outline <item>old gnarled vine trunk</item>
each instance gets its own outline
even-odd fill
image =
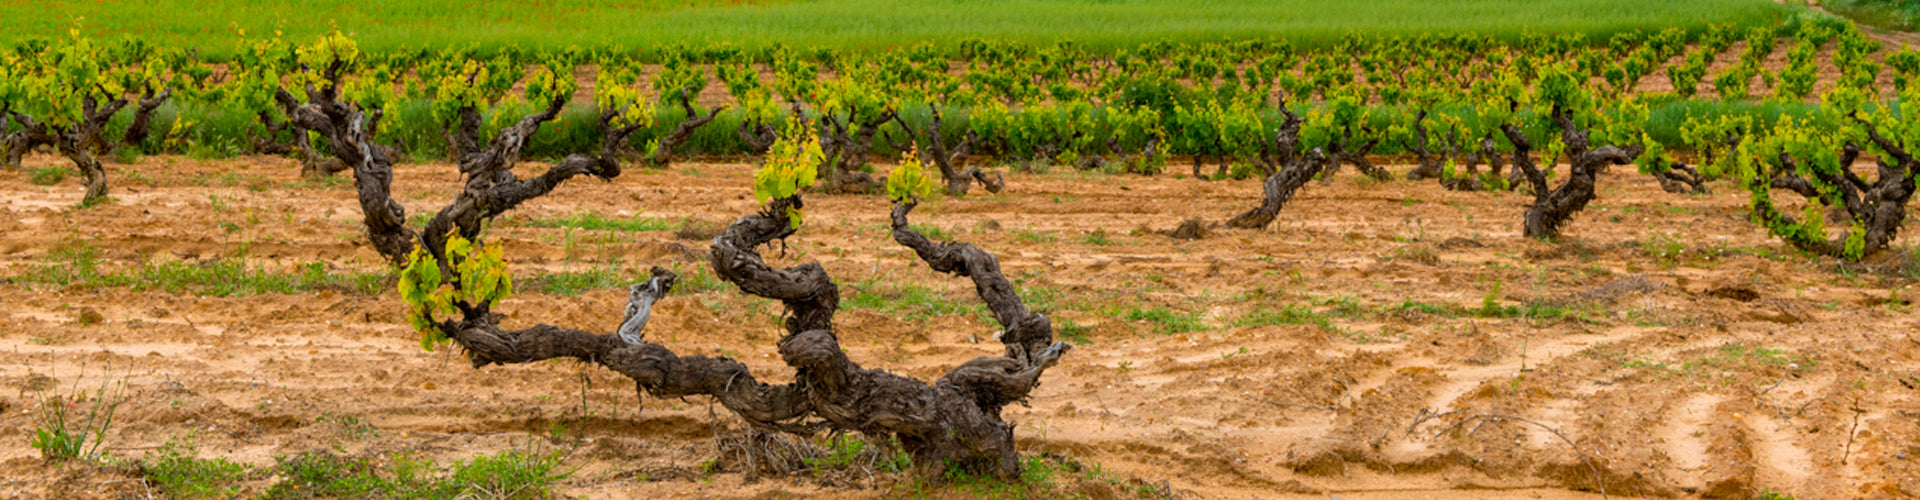
[[[1567,180],[1557,188],[1549,188],[1545,175],[1535,164],[1530,156],[1531,144],[1515,124],[1503,124],[1501,129],[1515,149],[1512,160],[1521,170],[1530,184],[1536,200],[1525,213],[1523,227],[1525,236],[1538,239],[1550,239],[1559,236],[1561,225],[1595,198],[1596,176],[1610,166],[1631,163],[1641,152],[1638,145],[1623,149],[1610,145],[1594,148],[1590,147],[1587,132],[1579,127],[1563,110],[1554,109],[1552,119],[1560,131],[1570,162]]]
[[[1409,138],[1403,142],[1403,149],[1415,154],[1418,165],[1404,176],[1407,180],[1416,181],[1432,178],[1442,178],[1446,161],[1458,154],[1458,129],[1449,129],[1446,143],[1436,146],[1431,143],[1427,126],[1429,110],[1421,109],[1411,121],[1412,132]]]
[[[1833,188],[1825,194],[1799,172],[1794,159],[1783,151],[1767,179],[1754,179],[1765,184],[1750,189],[1786,189],[1809,199],[1827,199],[1838,204],[1847,221],[1861,229],[1856,255],[1849,255],[1848,236],[1827,239],[1824,235],[1807,234],[1784,238],[1788,243],[1807,251],[1835,257],[1858,258],[1873,254],[1885,248],[1895,239],[1906,217],[1907,207],[1916,189],[1915,173],[1920,170],[1920,164],[1902,143],[1885,137],[1872,122],[1853,117],[1866,130],[1868,139],[1887,153],[1876,161],[1877,178],[1871,183],[1852,171],[1851,166],[1861,152],[1857,144],[1847,143],[1841,153],[1838,172],[1826,174],[1814,172],[1822,183]],[[1790,215],[1782,213],[1769,201],[1754,204],[1754,218],[1758,220],[1780,220],[1790,227],[1801,223]]]
[[[756,379],[743,363],[723,357],[677,356],[669,348],[646,341],[639,331],[652,305],[672,286],[673,273],[656,267],[650,280],[631,289],[629,314],[615,334],[600,334],[546,325],[517,330],[501,329],[487,311],[477,309],[439,324],[464,349],[474,366],[531,362],[564,357],[598,364],[632,378],[641,392],[660,398],[708,395],[756,428],[806,434],[826,428],[897,437],[925,479],[936,481],[952,466],[1013,480],[1021,474],[1011,426],[999,414],[1007,404],[1024,400],[1039,383],[1040,376],[1071,347],[1053,340],[1050,320],[1027,310],[991,255],[967,243],[933,243],[909,227],[907,217],[913,204],[895,205],[891,216],[894,240],[914,250],[933,270],[973,279],[977,291],[1003,327],[1004,356],[975,358],[930,384],[881,370],[866,369],[847,357],[831,324],[839,300],[837,287],[819,264],[808,263],[780,270],[768,266],[754,248],[794,234],[786,209],[800,207],[800,198],[780,199],[730,225],[713,243],[709,261],[718,276],[736,284],[746,293],[779,300],[786,306],[785,335],[776,343],[782,360],[796,369],[796,380],[789,384],[770,384]]]
[[[956,146],[949,147],[942,131],[943,116],[937,105],[931,108],[931,124],[922,131],[917,131],[903,118],[896,114],[894,119],[901,129],[907,131],[910,143],[915,146],[925,144],[918,149],[924,165],[936,167],[946,182],[946,192],[951,196],[964,196],[973,183],[977,182],[991,193],[999,193],[1005,186],[1004,177],[996,173],[991,176],[979,166],[969,166],[965,164],[972,147],[978,139],[979,134],[969,131]],[[909,145],[900,143],[887,136],[883,136],[895,149],[907,150]]]
[[[1282,106],[1285,121],[1279,128],[1270,144],[1263,145],[1263,150],[1258,159],[1264,170],[1273,171],[1263,182],[1263,197],[1259,205],[1228,220],[1226,226],[1245,229],[1260,229],[1270,224],[1293,194],[1318,175],[1326,171],[1335,159],[1317,149],[1301,154],[1296,153],[1299,143],[1299,132],[1304,120]]]
[[[931,242],[908,226],[911,202],[893,207],[892,232],[895,241],[912,249],[935,270],[969,278],[1006,331],[1004,356],[977,357],[930,383],[860,366],[841,349],[831,319],[839,304],[838,288],[818,263],[780,269],[769,267],[755,249],[795,233],[787,210],[802,207],[798,196],[771,201],[762,211],[741,217],[712,242],[710,260],[714,273],[750,294],[779,300],[787,307],[786,333],[777,343],[782,360],[797,370],[793,383],[773,384],[757,380],[743,363],[723,357],[679,356],[666,347],[646,340],[643,329],[654,303],[666,295],[676,276],[656,267],[650,280],[632,287],[625,320],[610,334],[541,324],[519,329],[502,328],[489,303],[455,302],[456,317],[436,318],[428,311],[425,320],[462,348],[474,367],[570,358],[602,366],[633,379],[639,392],[661,398],[706,394],[756,428],[804,434],[827,428],[896,436],[926,480],[939,481],[951,466],[1015,480],[1020,474],[1012,427],[999,416],[1004,405],[1025,399],[1070,346],[1053,340],[1050,320],[1025,308],[993,256],[969,244]],[[467,186],[418,233],[404,225],[404,212],[391,196],[392,170],[389,149],[371,142],[380,115],[337,100],[338,64],[326,69],[325,87],[308,89],[309,103],[298,105],[284,89],[276,97],[293,121],[328,138],[336,157],[353,168],[369,234],[380,254],[402,266],[416,247],[437,259],[443,276],[457,284],[462,278],[447,251],[447,234],[457,234],[477,243],[483,222],[527,200],[546,194],[561,182],[584,173],[608,180],[620,174],[616,153],[632,129],[609,129],[598,156],[572,155],[534,179],[519,179],[510,172],[522,144],[564,104],[558,101],[501,132],[488,147],[467,154],[459,165]]]
[[[17,167],[22,155],[37,147],[44,145],[51,146],[75,165],[85,179],[86,189],[80,204],[88,205],[105,200],[108,195],[106,173],[96,153],[111,150],[111,146],[118,143],[105,138],[107,122],[120,110],[130,103],[125,97],[102,101],[91,93],[81,98],[81,115],[78,121],[67,125],[53,125],[16,112],[9,112],[23,129],[8,136],[6,140],[6,162]],[[166,99],[164,94],[156,100]]]
[[[705,116],[701,116],[692,104],[695,96],[689,95],[693,89],[681,89],[674,99],[680,104],[684,117],[671,132],[659,140],[652,155],[645,159],[645,163],[652,168],[665,168],[670,164],[673,152],[676,148],[690,140],[697,129],[713,121],[728,106],[715,106]],[[742,138],[749,137],[742,128]]]

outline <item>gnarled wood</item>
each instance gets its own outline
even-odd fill
[[[1478,149],[1464,156],[1464,161],[1457,164],[1464,170],[1456,173],[1456,177],[1446,179],[1443,172],[1440,184],[1449,190],[1464,191],[1481,191],[1489,188],[1478,171],[1478,166],[1484,161],[1493,175],[1498,175],[1502,168],[1502,159],[1491,134],[1482,137],[1478,144]],[[1517,157],[1514,169],[1519,170]],[[1521,153],[1516,152],[1516,157]]]
[[[272,155],[280,155],[289,153],[295,150],[297,140],[305,137],[303,131],[291,126],[291,123],[275,119],[270,111],[262,111],[257,113],[256,119],[265,133],[255,136],[249,128],[249,141],[255,154]],[[282,132],[290,129],[292,137],[282,143],[278,138]]]
[[[1244,229],[1260,229],[1270,224],[1294,193],[1318,175],[1327,170],[1334,159],[1317,148],[1303,155],[1295,153],[1299,143],[1298,135],[1303,120],[1283,107],[1282,111],[1286,117],[1270,145],[1263,148],[1260,161],[1268,165],[1274,173],[1266,177],[1263,183],[1263,195],[1261,204],[1228,220],[1226,226]]]
[[[1043,315],[1028,311],[1011,284],[1000,271],[998,261],[994,256],[971,244],[950,242],[935,243],[911,228],[906,217],[917,204],[910,202],[896,203],[891,213],[891,234],[896,242],[911,249],[935,271],[974,280],[977,295],[986,302],[995,319],[1006,329],[1000,340],[1006,345],[1008,358],[1026,362],[1032,362],[1032,355],[1054,345],[1050,321]]]
[[[7,163],[16,167],[24,154],[34,148],[43,145],[53,146],[58,153],[72,161],[85,179],[86,189],[80,205],[90,205],[106,199],[108,192],[105,170],[94,152],[105,148],[107,141],[103,136],[108,120],[128,103],[128,99],[118,98],[103,102],[93,94],[83,95],[80,121],[66,125],[53,125],[16,112],[7,112],[22,126],[22,130],[9,135],[5,142]]]
[[[1549,189],[1544,175],[1530,159],[1531,145],[1517,127],[1511,124],[1503,124],[1501,129],[1515,148],[1513,162],[1523,171],[1535,194],[1535,201],[1525,213],[1524,235],[1538,239],[1549,239],[1558,237],[1561,225],[1595,198],[1594,190],[1597,175],[1610,166],[1631,163],[1641,152],[1638,144],[1624,149],[1610,145],[1590,149],[1587,132],[1574,123],[1564,110],[1555,109],[1552,114],[1553,121],[1560,130],[1570,161],[1567,180],[1557,188]]]
[[[978,139],[978,134],[970,130],[956,145],[949,147],[942,131],[942,113],[937,105],[931,108],[931,125],[916,134],[912,126],[896,115],[895,120],[902,129],[908,131],[911,142],[919,146],[922,164],[936,167],[947,184],[946,191],[950,196],[964,196],[975,181],[992,193],[998,193],[1005,187],[1004,177],[996,172],[991,176],[979,166],[966,166],[969,152]],[[895,144],[895,149],[901,149],[902,144]],[[888,136],[889,143],[894,141]]]
[[[1018,477],[1019,465],[1013,444],[1012,427],[998,417],[1003,405],[1024,399],[1038,383],[1039,376],[1069,348],[1066,344],[1052,342],[1051,327],[1044,315],[1028,313],[990,255],[970,245],[934,244],[909,228],[906,217],[913,204],[897,205],[892,213],[895,240],[915,250],[933,269],[975,278],[977,290],[1006,328],[1007,357],[980,358],[967,362],[930,385],[883,371],[865,369],[847,358],[831,328],[831,317],[838,304],[838,289],[818,264],[805,264],[786,269],[771,269],[754,249],[770,241],[790,236],[794,229],[785,213],[803,202],[797,197],[772,201],[763,211],[738,219],[713,243],[710,261],[719,277],[739,285],[744,292],[781,301],[787,306],[786,335],[778,342],[783,361],[797,369],[797,386],[805,392],[805,403],[791,401],[776,414],[787,416],[812,415],[829,427],[872,434],[891,433],[898,438],[925,478],[936,481],[952,465],[1009,479]]]
[[[789,335],[815,330],[832,331],[831,319],[838,306],[838,288],[819,264],[805,264],[786,269],[774,269],[766,264],[755,248],[766,243],[791,236],[794,230],[786,214],[789,209],[798,210],[804,207],[801,199],[796,196],[771,201],[762,212],[743,217],[727,227],[711,246],[709,261],[719,278],[737,284],[747,293],[780,301],[786,306],[789,313],[784,322]]]
[[[639,392],[663,399],[695,395],[712,395],[720,404],[758,427],[804,432],[805,427],[781,424],[804,416],[812,408],[805,390],[795,385],[770,385],[755,381],[744,364],[724,357],[678,356],[665,347],[640,339],[629,340],[618,334],[601,334],[541,324],[526,329],[506,330],[495,325],[492,314],[468,313],[466,319],[437,322],[441,330],[449,333],[449,339],[462,347],[474,368],[495,364],[529,363],[559,358],[570,358],[602,366],[633,379]],[[631,299],[653,303],[666,296],[676,278],[672,272],[656,267],[650,280],[634,287],[638,290]],[[642,309],[643,314],[623,320],[623,332],[636,322],[643,325],[651,309]]]
[[[153,112],[173,95],[171,89],[163,88],[157,92],[150,86],[144,88],[140,99],[134,103],[134,113],[131,121],[117,144],[97,153],[101,156],[111,155],[114,149],[121,147],[137,147],[148,138],[150,134],[151,120]]]
[[[1442,178],[1445,162],[1458,153],[1458,147],[1455,140],[1449,140],[1447,144],[1437,148],[1432,145],[1428,136],[1429,131],[1426,124],[1429,112],[1422,108],[1412,120],[1413,133],[1410,140],[1404,142],[1403,147],[1417,156],[1417,167],[1406,174],[1405,178],[1413,182],[1430,178]],[[1449,137],[1457,139],[1458,129],[1448,129]]]
[[[669,165],[673,150],[690,139],[696,130],[714,120],[720,112],[725,110],[727,106],[718,106],[710,110],[705,116],[701,116],[693,106],[691,97],[686,95],[692,89],[682,89],[677,99],[684,113],[684,117],[667,136],[660,139],[652,156],[646,158],[646,164],[654,168],[664,168]],[[743,137],[747,137],[743,128]]]
[[[1351,130],[1343,131],[1341,137],[1330,144],[1327,153],[1329,163],[1321,177],[1322,184],[1331,182],[1333,177],[1338,173],[1342,164],[1351,164],[1363,174],[1376,180],[1389,180],[1392,176],[1386,170],[1371,163],[1367,156],[1381,140],[1363,125],[1362,133],[1376,137],[1361,141],[1355,139]]]
[[[543,324],[521,329],[503,329],[489,302],[454,301],[455,318],[435,318],[429,310],[425,320],[462,348],[474,367],[570,358],[607,367],[634,380],[639,391],[657,397],[708,395],[757,428],[803,433],[829,428],[897,436],[925,479],[938,482],[953,467],[1015,480],[1021,474],[1011,426],[999,417],[1004,405],[1024,400],[1070,346],[1054,341],[1048,319],[1025,309],[992,255],[968,244],[933,244],[906,225],[911,203],[893,209],[894,238],[915,250],[936,270],[973,278],[979,293],[1006,328],[1006,356],[971,359],[931,384],[856,364],[839,345],[831,319],[839,304],[838,288],[818,263],[774,270],[756,248],[795,233],[789,212],[803,207],[799,196],[778,199],[730,224],[711,244],[710,263],[718,277],[738,285],[743,292],[781,301],[787,308],[785,331],[777,346],[782,360],[796,371],[794,384],[769,384],[755,379],[743,363],[722,357],[680,356],[643,336],[648,317],[676,280],[672,272],[655,267],[651,279],[630,289],[627,313],[611,335]],[[597,155],[573,154],[534,178],[518,179],[511,171],[526,140],[565,103],[558,101],[501,132],[486,147],[463,154],[460,166],[465,188],[418,233],[404,226],[404,211],[390,196],[392,171],[390,150],[371,141],[379,116],[337,99],[339,63],[326,67],[322,85],[308,90],[307,104],[298,104],[284,88],[275,97],[293,123],[327,137],[337,158],[353,167],[369,234],[383,257],[402,265],[417,247],[440,262],[442,276],[454,284],[464,279],[447,251],[448,234],[458,234],[478,243],[482,223],[581,174],[608,179],[621,174],[615,155],[634,128],[607,128],[607,138]],[[602,115],[603,126],[616,122],[617,111]]]
[[[881,183],[869,174],[858,170],[867,164],[867,156],[879,128],[897,116],[891,108],[869,122],[858,122],[849,118],[845,124],[829,114],[818,117],[817,134],[825,158],[818,167],[816,183],[811,189],[817,192],[854,194],[874,192],[881,188]]]
[[[31,117],[8,110],[5,114],[20,126],[20,130],[16,130],[0,138],[0,153],[5,154],[0,159],[0,167],[19,169],[24,155],[42,145],[52,145],[53,134],[48,131],[45,124],[37,122]]]
[[[1260,229],[1270,224],[1293,194],[1322,172],[1333,161],[1320,151],[1316,149],[1283,167],[1275,173],[1267,177],[1263,183],[1263,196],[1261,204],[1228,220],[1226,224],[1230,227],[1245,229]]]
[[[418,232],[407,226],[405,208],[391,197],[391,186],[393,178],[391,149],[373,142],[366,125],[371,119],[356,106],[336,101],[333,88],[338,85],[330,83],[325,91],[309,90],[309,103],[300,104],[283,88],[276,93],[276,101],[296,127],[318,133],[328,140],[333,154],[352,169],[364,224],[375,250],[395,266],[404,266],[418,239]]]
[[[466,178],[466,188],[427,224],[423,233],[407,226],[404,207],[391,198],[393,149],[373,142],[382,113],[366,114],[357,105],[338,101],[338,81],[341,64],[336,63],[323,70],[323,86],[307,88],[308,100],[302,105],[285,88],[276,92],[276,101],[295,127],[313,131],[325,137],[335,158],[353,170],[365,224],[376,251],[396,266],[403,266],[417,243],[424,243],[438,256],[448,231],[457,229],[464,238],[475,239],[483,222],[527,200],[544,195],[565,181],[580,175],[591,175],[605,180],[617,177],[621,171],[614,153],[637,127],[610,127],[618,112],[604,112],[600,118],[606,135],[598,155],[571,154],[536,177],[521,180],[510,169],[518,163],[520,151],[542,124],[556,117],[564,102],[557,99],[544,109],[503,130],[483,150],[477,146],[477,132],[457,134],[467,153],[462,155],[459,169]],[[462,110],[463,122],[476,113]]]
[[[1706,194],[1710,192],[1703,177],[1697,170],[1690,166],[1679,162],[1672,162],[1667,171],[1654,175],[1664,191],[1676,194]]]
[[[1901,143],[1883,136],[1875,125],[1854,115],[1854,120],[1865,128],[1868,138],[1886,153],[1876,163],[1876,180],[1868,182],[1850,169],[1860,153],[1858,144],[1847,143],[1841,153],[1840,172],[1823,174],[1819,181],[1834,188],[1824,193],[1810,180],[1800,175],[1793,159],[1785,152],[1780,153],[1765,186],[1752,189],[1782,189],[1792,191],[1806,198],[1819,200],[1829,205],[1839,205],[1850,226],[1859,226],[1863,231],[1859,256],[1847,256],[1847,235],[1824,239],[1787,237],[1787,242],[1802,250],[1837,257],[1865,257],[1886,248],[1897,236],[1906,216],[1907,207],[1916,189],[1915,177],[1920,165]],[[1792,216],[1780,212],[1771,201],[1754,203],[1754,218],[1761,221],[1779,219],[1790,225],[1801,224]]]
[[[778,138],[778,131],[772,126],[755,121],[743,121],[737,132],[743,143],[747,145],[751,154],[756,155],[765,155]]]

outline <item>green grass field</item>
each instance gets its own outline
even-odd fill
[[[135,36],[159,43],[194,46],[215,59],[232,52],[238,42],[231,34],[236,26],[255,36],[278,29],[296,39],[308,38],[335,27],[352,33],[365,49],[376,51],[418,47],[495,49],[513,44],[530,49],[616,46],[643,49],[678,43],[728,42],[754,48],[774,44],[879,49],[930,40],[944,42],[976,37],[1044,42],[1074,40],[1100,50],[1164,39],[1188,41],[1260,37],[1282,38],[1303,46],[1328,45],[1344,34],[1399,35],[1427,32],[1475,32],[1507,37],[1527,32],[1584,32],[1601,36],[1628,29],[1772,22],[1794,11],[1768,0],[1373,0],[1214,1],[1204,0],[821,0],[784,2],[760,0],[629,0],[625,1],[553,0],[530,2],[450,2],[419,0],[256,2],[241,0],[0,0],[0,16],[9,20],[0,40],[60,36],[79,21],[83,31],[97,37]]]
[[[1920,3],[1912,0],[1828,0],[1822,2],[1822,7],[1829,11],[1852,19],[1863,24],[1904,31],[1912,31],[1920,28]]]

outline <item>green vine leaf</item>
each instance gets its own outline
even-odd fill
[[[933,180],[927,175],[919,159],[919,151],[916,144],[911,150],[903,155],[899,164],[888,177],[886,186],[890,202],[901,203],[911,200],[924,200],[931,199],[935,189]]]
[[[771,147],[762,166],[755,176],[754,195],[759,203],[765,204],[773,200],[789,198],[815,183],[819,166],[824,160],[824,154],[810,127],[798,117],[789,119],[781,138]],[[788,215],[796,228],[801,222],[799,211],[790,209]]]

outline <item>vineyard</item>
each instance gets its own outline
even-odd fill
[[[1346,35],[1321,46],[1267,38],[1106,46],[977,39],[872,50],[701,42],[632,51],[610,47],[366,50],[348,33],[296,37],[234,29],[223,57],[138,38],[68,35],[14,43],[0,59],[0,295],[10,352],[0,353],[0,427],[30,446],[0,447],[1,497],[629,497],[633,495],[1092,498],[1454,495],[1469,489],[1484,498],[1917,496],[1920,415],[1910,410],[1920,347],[1910,296],[1920,254],[1901,231],[1920,172],[1920,123],[1902,104],[1920,94],[1920,51],[1837,18],[1809,13],[1767,22],[1586,33]]]

